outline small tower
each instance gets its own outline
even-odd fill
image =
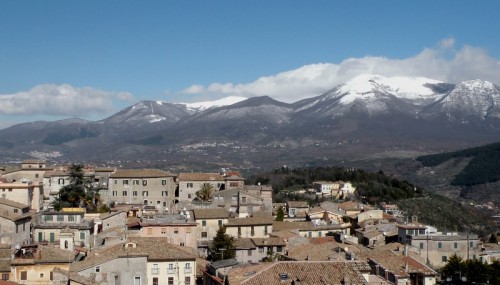
[[[62,249],[72,251],[74,250],[74,231],[70,230],[67,226],[66,228],[62,229],[60,233],[59,239],[60,243],[60,249]]]

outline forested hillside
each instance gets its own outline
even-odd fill
[[[468,158],[472,158],[463,170],[455,176],[450,185],[461,186],[472,186],[487,183],[495,182],[500,180],[500,164],[498,163],[500,160],[500,143],[489,144],[489,145],[452,152],[422,156],[417,158],[417,160],[422,162],[424,166],[433,167],[452,159]]]
[[[261,183],[273,186],[275,201],[281,202],[286,200],[307,199],[303,196],[292,194],[295,190],[311,188],[314,181],[350,181],[356,188],[356,196],[351,198],[377,206],[381,202],[389,202],[396,203],[405,212],[407,217],[417,216],[421,222],[437,227],[443,231],[456,230],[466,232],[473,232],[484,235],[497,231],[489,220],[492,214],[484,210],[479,210],[468,205],[460,203],[439,195],[431,194],[414,184],[385,175],[382,171],[374,173],[359,169],[353,169],[338,167],[323,167],[291,169],[283,167],[269,172],[249,176],[247,180],[249,184]],[[282,195],[285,191],[288,195]]]

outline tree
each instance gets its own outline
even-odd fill
[[[462,272],[464,268],[464,266],[463,259],[455,254],[453,254],[448,260],[447,264],[441,269],[441,274],[445,277],[456,278],[455,276],[457,272]]]
[[[215,261],[226,259],[234,258],[236,255],[235,241],[233,237],[225,233],[225,227],[220,226],[214,238],[210,247],[210,251],[211,255],[210,260]]]
[[[90,181],[89,181],[84,178],[84,174],[83,165],[79,164],[72,164],[69,169],[70,172],[69,177],[70,183],[59,190],[59,195],[52,204],[55,210],[59,211],[64,207],[84,207],[90,210],[94,210],[99,202],[99,195],[96,189],[93,188]]]
[[[195,194],[196,194],[197,198],[203,201],[207,201],[209,200],[214,189],[214,187],[209,183],[203,183],[200,188]]]
[[[283,221],[284,219],[284,212],[283,207],[280,206],[277,211],[277,215],[275,220],[278,221]]]
[[[495,233],[491,234],[491,235],[488,241],[490,243],[498,243],[497,235]]]

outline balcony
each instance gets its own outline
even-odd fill
[[[192,272],[192,268],[184,268],[184,273],[186,274],[190,274]]]
[[[167,274],[174,274],[175,273],[175,269],[173,268],[168,268],[167,270]]]
[[[151,274],[154,274],[155,275],[159,274],[159,268],[152,268],[151,270]]]

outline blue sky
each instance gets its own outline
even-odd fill
[[[159,100],[171,102],[188,102],[215,99],[233,95],[246,97],[268,95],[281,101],[291,102],[320,94],[361,73],[374,73],[390,76],[400,75],[429,77],[449,82],[480,78],[500,84],[500,44],[498,15],[500,1],[216,1],[36,1],[0,0],[0,128],[20,122],[78,117],[94,120],[104,118],[124,107],[141,100]]]

